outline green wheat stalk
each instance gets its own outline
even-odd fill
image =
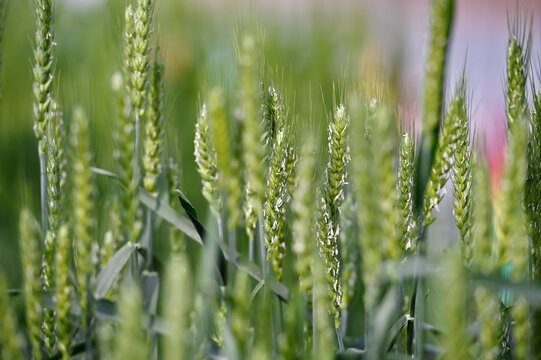
[[[180,188],[180,169],[176,162],[171,158],[169,158],[167,175],[168,179],[169,191],[169,205],[173,208],[179,210],[180,206],[177,198],[177,194],[176,190]],[[175,228],[171,227],[169,233],[171,248],[174,253],[182,253],[185,248],[185,242],[183,239],[183,233],[179,230]]]

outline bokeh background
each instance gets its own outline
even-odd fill
[[[200,181],[195,169],[193,155],[193,138],[195,118],[207,88],[217,84],[223,84],[234,104],[236,73],[236,40],[238,35],[248,31],[255,34],[261,47],[262,79],[267,83],[273,82],[283,91],[293,115],[298,123],[309,122],[312,128],[323,130],[332,107],[354,83],[380,72],[385,73],[389,89],[411,118],[419,119],[429,0],[156,0],[154,20],[157,25],[154,37],[165,60],[167,89],[166,144],[164,156],[175,158],[182,170],[181,188],[202,213],[206,207],[200,192]],[[90,114],[95,166],[115,171],[113,135],[116,111],[110,84],[112,75],[120,69],[121,37],[125,0],[57,0],[55,4],[56,67],[55,90],[67,124],[74,106],[81,105]],[[38,214],[39,172],[36,140],[33,133],[31,81],[33,35],[34,34],[32,0],[11,0],[9,4],[4,35],[1,73],[0,134],[0,268],[6,271],[13,286],[19,283],[20,269],[17,242],[17,221],[20,207],[31,206]],[[518,13],[524,20],[533,16],[532,62],[537,79],[541,39],[541,4],[534,0],[457,0],[456,18],[450,50],[447,80],[451,89],[466,62],[472,102],[471,113],[476,132],[485,139],[491,169],[497,174],[502,165],[505,142],[505,120],[503,92],[509,14],[513,20]],[[108,190],[107,179],[97,178],[98,215],[106,216],[104,197]],[[434,230],[440,233],[443,227],[451,239],[454,230],[449,209],[449,219],[442,216]],[[105,231],[98,223],[98,238]],[[449,207],[448,196],[441,208]],[[435,251],[444,247],[441,240]]]

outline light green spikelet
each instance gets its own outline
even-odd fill
[[[187,358],[187,349],[190,343],[189,326],[190,328],[189,315],[191,309],[192,291],[191,277],[187,260],[185,256],[181,254],[173,257],[168,265],[165,281],[163,311],[165,321],[168,333],[164,339],[164,360],[181,360]]]
[[[514,351],[513,351],[516,359],[528,359],[529,352],[531,341],[531,323],[529,311],[530,306],[524,296],[519,296],[515,301],[512,307],[511,312],[514,319],[513,331]]]
[[[133,43],[134,39],[134,14],[133,9],[131,4],[128,4],[125,9],[124,15],[124,19],[123,44],[123,55],[122,63],[123,77],[123,85],[129,92],[130,86],[130,75],[132,72],[132,62],[134,55],[134,47]]]
[[[20,214],[19,223],[21,258],[22,265],[24,270],[23,275],[24,284],[23,286],[25,301],[26,323],[30,342],[32,346],[32,354],[35,359],[41,359],[42,355],[40,347],[41,343],[42,308],[41,303],[41,293],[42,287],[40,273],[40,266],[41,262],[40,251],[38,245],[38,224],[28,209],[23,209]]]
[[[70,269],[72,254],[72,244],[69,235],[67,225],[63,225],[59,228],[58,235],[58,250],[55,257],[56,277],[56,287],[55,291],[56,305],[56,312],[57,346],[59,351],[62,355],[62,359],[66,360],[70,358],[69,349],[71,341],[71,329],[70,314],[72,306],[72,297],[71,295],[73,287]]]
[[[357,232],[355,215],[358,210],[357,206],[354,202],[351,193],[346,198],[343,206],[341,224],[342,229],[340,235],[341,249],[343,262],[342,281],[341,281],[343,289],[343,304],[342,306],[345,310],[351,302],[354,296],[356,287],[359,263],[359,251],[356,239]]]
[[[229,229],[235,229],[238,225],[241,218],[240,207],[242,194],[239,176],[238,174],[239,164],[233,154],[231,146],[231,136],[229,128],[229,122],[226,113],[224,95],[222,89],[217,87],[211,90],[208,96],[208,115],[209,133],[215,144],[219,176],[217,185],[219,189],[226,193],[226,205],[228,213],[228,225]]]
[[[89,121],[81,107],[74,110],[71,132],[71,145],[74,152],[72,174],[73,174],[72,207],[74,209],[73,236],[76,264],[77,279],[79,286],[79,302],[81,309],[81,320],[84,328],[89,325],[86,320],[88,315],[93,311],[89,308],[87,292],[91,293],[92,282],[94,266],[92,253],[95,246],[93,213],[94,209],[93,196],[94,198],[93,177],[90,168],[92,160],[92,155],[90,151],[89,138]]]
[[[481,354],[480,359],[485,360],[492,360],[499,359],[499,340],[501,336],[499,329],[501,327],[500,308],[500,303],[496,294],[485,288],[481,287],[475,289],[474,295],[478,311],[478,315],[480,326],[479,342],[481,346]]]
[[[194,152],[197,169],[201,178],[202,184],[202,191],[203,195],[209,204],[211,209],[216,216],[220,213],[222,205],[221,195],[217,186],[218,179],[217,158],[213,139],[210,137],[207,116],[207,109],[205,103],[201,110],[196,124],[194,146]]]
[[[472,153],[469,141],[470,128],[470,122],[467,112],[462,114],[458,119],[458,126],[456,146],[456,150],[453,155],[454,161],[452,168],[454,193],[454,214],[455,222],[460,232],[460,242],[464,261],[467,265],[471,264],[473,254],[473,250],[471,234],[471,197],[472,177],[471,173],[472,161]]]
[[[293,244],[292,249],[296,257],[295,266],[295,271],[299,279],[299,287],[300,291],[305,297],[307,301],[311,304],[313,280],[312,275],[312,263],[313,259],[312,255],[315,249],[315,245],[313,241],[314,235],[314,210],[315,200],[313,192],[314,184],[315,158],[314,150],[315,146],[312,141],[306,140],[303,145],[301,158],[297,165],[298,185],[292,196],[292,208],[293,212],[292,237]]]
[[[53,72],[54,68],[53,63],[53,48],[54,44],[52,2],[51,0],[36,0],[34,3],[36,27],[34,55],[34,65],[32,71],[34,79],[33,85],[34,103],[33,109],[34,117],[34,131],[39,143],[39,153],[45,153],[46,147],[45,138],[48,124],[51,114],[52,94]]]
[[[147,360],[149,356],[145,332],[141,326],[143,320],[142,315],[142,300],[140,290],[133,284],[120,290],[120,297],[118,303],[118,315],[120,320],[119,325],[115,333],[114,346],[113,353],[116,355],[112,358],[119,359],[124,358],[134,360]]]
[[[473,359],[468,348],[471,342],[467,332],[466,302],[467,300],[467,286],[464,266],[458,253],[450,253],[446,255],[442,282],[444,286],[446,296],[444,302],[446,330],[443,339],[443,345],[446,355],[446,359],[454,360]]]
[[[333,310],[337,329],[340,325],[340,314],[342,303],[342,292],[340,280],[340,274],[339,235],[340,231],[339,216],[341,207],[344,197],[344,187],[347,176],[347,166],[350,158],[349,149],[349,116],[346,112],[344,105],[339,105],[329,126],[328,143],[329,158],[325,172],[325,181],[323,187],[319,219],[317,224],[318,228],[318,244],[326,266],[332,296]]]
[[[161,59],[157,53],[152,69],[150,85],[150,91],[147,120],[145,124],[146,136],[144,144],[144,150],[143,163],[145,174],[143,182],[145,190],[154,195],[157,195],[156,183],[159,172],[159,165],[161,146],[161,141],[163,133],[163,116],[165,100],[165,85],[163,77],[164,67]]]
[[[440,121],[442,110],[442,99],[444,91],[445,68],[447,56],[446,56],[452,24],[454,11],[454,0],[433,0],[431,8],[430,25],[430,33],[425,68],[425,82],[423,92],[423,109],[422,142],[420,148],[417,172],[416,207],[418,210],[422,205],[422,197],[426,192],[424,188],[432,174],[435,152],[440,126]]]
[[[426,188],[423,207],[425,216],[424,225],[427,226],[434,222],[433,209],[437,209],[444,195],[444,188],[447,181],[452,164],[452,159],[457,147],[458,136],[460,129],[460,124],[467,115],[464,89],[459,87],[456,92],[450,105],[444,121],[441,135],[439,138],[432,167]]]
[[[24,339],[17,329],[16,319],[9,302],[8,289],[3,274],[0,273],[0,359],[24,360],[22,349],[24,344]]]
[[[409,133],[405,132],[401,137],[399,153],[398,187],[399,207],[402,219],[401,230],[402,228],[401,247],[403,251],[414,253],[416,248],[417,226],[414,211],[414,184],[415,162],[415,144]]]
[[[256,219],[261,213],[263,196],[265,191],[264,170],[264,163],[265,149],[261,142],[263,135],[263,130],[259,119],[256,102],[257,91],[256,68],[256,47],[255,40],[251,35],[246,35],[242,40],[240,46],[240,97],[242,113],[242,120],[243,130],[242,134],[243,154],[243,164],[246,171],[246,183],[250,190],[250,196],[248,200],[252,205]]]

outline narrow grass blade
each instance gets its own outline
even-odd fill
[[[102,270],[97,277],[94,297],[97,299],[105,298],[110,289],[124,267],[128,262],[132,254],[136,248],[134,244],[127,242],[122,248],[118,250],[106,266]]]

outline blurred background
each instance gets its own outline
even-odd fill
[[[182,190],[203,214],[206,206],[200,191],[200,181],[194,167],[193,148],[194,126],[198,110],[207,88],[219,84],[227,88],[231,103],[235,102],[236,62],[236,40],[238,35],[247,32],[255,33],[261,46],[262,78],[265,84],[273,83],[282,90],[298,123],[307,122],[326,139],[323,129],[334,104],[356,83],[379,72],[385,73],[389,90],[410,116],[419,119],[429,0],[237,0],[156,0],[154,19],[157,31],[153,35],[165,60],[167,89],[166,144],[164,155],[178,162],[182,171]],[[116,167],[113,158],[113,136],[116,111],[110,84],[112,75],[120,69],[121,38],[125,0],[59,0],[55,2],[56,67],[55,90],[67,124],[74,105],[82,105],[90,116],[95,166],[115,171]],[[31,0],[11,0],[8,7],[3,45],[1,78],[0,131],[0,267],[7,272],[11,286],[19,283],[20,269],[17,242],[17,221],[20,207],[31,206],[38,215],[39,175],[37,144],[33,132],[31,78],[34,15]],[[501,168],[505,138],[505,119],[503,93],[508,26],[507,13],[514,19],[517,13],[525,18],[534,16],[532,50],[535,78],[539,80],[539,59],[541,40],[541,4],[534,0],[457,0],[455,25],[450,50],[447,79],[449,93],[466,62],[472,102],[471,113],[476,131],[486,138],[487,154],[494,172]],[[109,179],[97,178],[98,214],[108,214],[104,209]],[[455,232],[450,211],[441,211],[450,219],[438,219],[438,226],[447,228],[450,239]],[[105,230],[98,225],[99,240]]]

